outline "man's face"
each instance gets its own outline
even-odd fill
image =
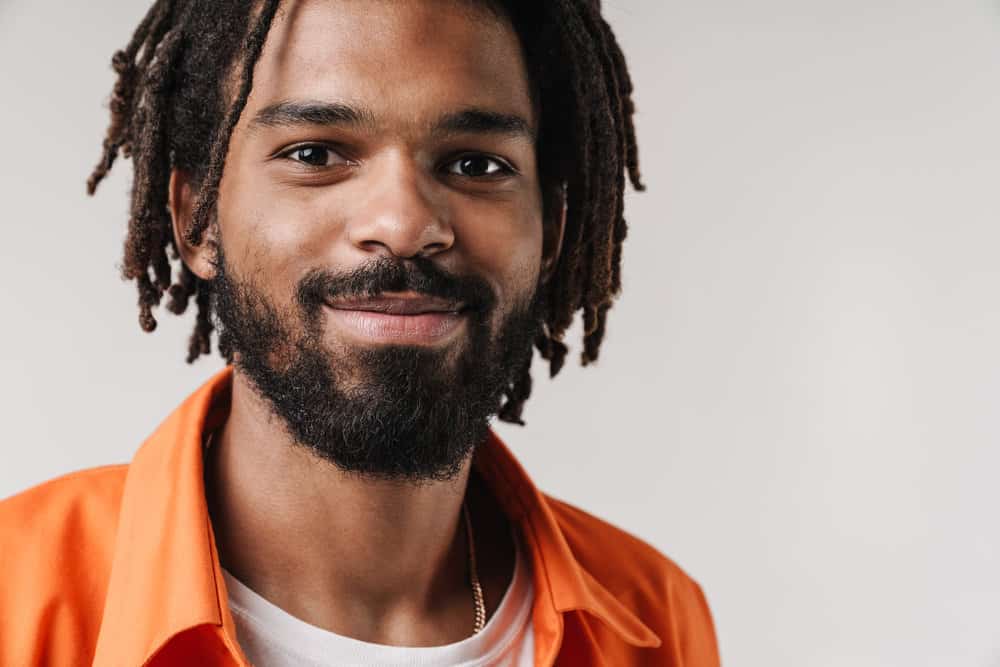
[[[220,322],[233,338],[238,365],[288,425],[293,437],[343,469],[393,478],[428,479],[450,477],[483,436],[506,388],[529,359],[541,309],[538,269],[553,252],[543,241],[542,203],[533,136],[536,121],[518,38],[508,24],[474,3],[451,0],[400,2],[392,0],[307,0],[288,4],[276,17],[255,73],[252,92],[231,141],[217,206],[220,249],[214,280]],[[359,311],[355,308],[398,308],[402,297],[436,297],[417,309],[457,311],[402,315]]]

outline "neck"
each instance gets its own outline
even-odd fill
[[[412,483],[378,480],[346,474],[293,441],[284,426],[238,371],[234,375],[230,413],[207,455],[206,474],[210,513],[223,566],[257,593],[304,621],[339,634],[374,643],[416,646],[439,645],[461,640],[472,633],[474,605],[467,574],[468,551],[461,509],[470,479],[471,457],[455,478],[442,482]],[[508,565],[485,558],[475,504],[470,503],[481,579],[489,591],[495,565],[501,575]],[[494,608],[499,596],[493,595],[488,606]]]

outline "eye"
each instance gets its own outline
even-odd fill
[[[464,156],[450,163],[447,169],[447,173],[473,178],[480,178],[514,173],[513,168],[500,159],[481,154],[473,154]]]
[[[295,147],[281,154],[281,157],[287,158],[310,167],[326,167],[347,162],[333,150],[329,147],[318,144],[309,144]]]

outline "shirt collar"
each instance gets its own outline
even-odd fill
[[[129,467],[125,484],[105,608],[93,664],[97,667],[145,664],[173,638],[200,625],[214,631],[231,656],[240,656],[208,512],[203,477],[203,437],[220,425],[227,416],[232,384],[232,367],[225,367],[189,396],[140,447]],[[631,645],[649,647],[660,646],[660,639],[575,559],[547,498],[538,490],[505,444],[491,429],[487,440],[475,450],[474,463],[509,517],[520,526],[532,556],[535,590],[533,620],[537,642],[544,644],[544,664],[551,663],[559,649],[563,628],[562,612],[581,609],[597,617]]]

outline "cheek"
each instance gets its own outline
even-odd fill
[[[512,202],[499,205],[494,201],[487,206],[469,206],[456,218],[455,227],[456,244],[475,272],[491,281],[501,303],[509,303],[534,287],[539,275],[542,249],[542,221],[540,209],[529,202]]]
[[[290,299],[304,271],[322,261],[326,226],[314,223],[325,213],[316,198],[295,196],[289,191],[280,191],[261,183],[254,183],[252,174],[247,173],[245,177],[234,178],[220,188],[219,219],[227,260],[241,276],[251,279],[277,303],[282,303]]]

